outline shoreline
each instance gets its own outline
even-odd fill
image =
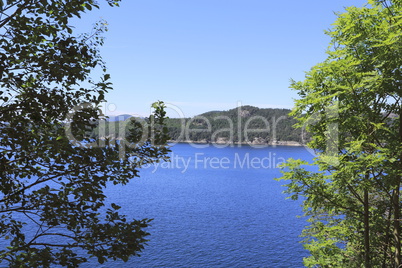
[[[259,146],[263,147],[264,146],[293,146],[291,147],[305,146],[305,145],[298,142],[292,141],[280,141],[264,143],[258,142],[259,143],[253,142],[228,142],[220,141],[216,142],[202,141],[193,141],[189,140],[181,141],[171,140],[166,141],[169,143],[190,144],[203,144],[220,145],[224,145],[228,146],[232,145],[242,145],[255,146]]]

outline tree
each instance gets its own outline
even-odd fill
[[[104,23],[98,23],[93,33],[74,36],[74,29],[69,23],[72,18],[79,18],[85,12],[98,7],[94,0],[0,0],[0,239],[0,262],[13,267],[49,267],[53,265],[76,267],[81,263],[86,262],[88,257],[96,257],[100,263],[110,259],[121,259],[125,261],[131,256],[138,255],[146,243],[148,234],[145,229],[149,224],[149,219],[131,220],[118,213],[119,206],[115,204],[106,207],[104,188],[113,184],[125,184],[131,179],[137,176],[142,165],[152,163],[166,159],[167,152],[164,104],[160,102],[153,104],[154,112],[150,119],[131,123],[126,128],[126,135],[118,138],[95,139],[89,134],[98,124],[102,124],[105,118],[99,108],[107,91],[111,89],[110,77],[106,72],[106,67],[99,53],[99,47],[103,44],[102,33],[106,30]],[[90,77],[93,70],[103,72],[99,82]],[[106,0],[112,6],[118,6],[118,0]]]
[[[314,67],[308,72],[304,81],[292,83],[292,88],[297,90],[301,99],[297,101],[292,113],[299,119],[298,127],[305,128],[313,137],[308,146],[316,150],[317,156],[311,165],[301,160],[290,160],[284,167],[282,179],[288,181],[286,192],[294,199],[302,197],[305,215],[309,217],[310,226],[303,231],[305,246],[312,255],[304,260],[306,267],[401,267],[401,197],[400,190],[402,179],[402,61],[400,55],[402,48],[402,1],[379,1],[370,0],[364,8],[348,7],[345,13],[340,14],[332,30],[328,32],[332,40],[327,59]]]

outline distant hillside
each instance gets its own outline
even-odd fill
[[[237,143],[260,144],[273,144],[296,145],[302,143],[301,131],[293,128],[296,121],[288,115],[291,110],[287,109],[258,108],[251,106],[244,106],[225,111],[212,111],[190,118],[171,118],[167,119],[167,124],[168,132],[172,142],[216,143]],[[127,123],[133,120],[145,121],[143,119],[135,118],[130,116],[123,115],[116,116],[101,124],[93,131],[92,136],[111,137],[118,137],[124,133],[127,133]]]
[[[292,127],[297,121],[289,116],[290,109],[275,109],[267,108],[262,109],[251,106],[243,106],[226,111],[212,111],[201,114],[192,118],[176,119],[168,119],[167,124],[171,140],[176,142],[237,143],[268,144],[293,144],[289,142],[302,143],[301,130],[296,130]]]

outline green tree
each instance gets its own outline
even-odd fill
[[[76,35],[70,23],[71,18],[79,18],[84,13],[99,6],[93,0],[0,0],[0,239],[0,263],[15,267],[48,267],[52,265],[75,267],[94,256],[101,263],[109,259],[121,259],[125,261],[131,256],[138,255],[146,243],[148,234],[144,228],[148,226],[150,219],[132,220],[118,213],[120,207],[116,204],[106,205],[104,191],[105,187],[114,184],[125,184],[137,175],[142,165],[165,159],[167,154],[164,104],[160,102],[154,104],[154,113],[147,121],[128,123],[126,134],[117,139],[98,140],[89,134],[104,118],[99,108],[107,91],[111,89],[111,83],[98,49],[103,43],[102,34],[105,29],[104,23],[99,23],[91,34]],[[99,81],[90,78],[94,69],[103,73]],[[112,6],[118,6],[118,0],[106,0]]]
[[[292,83],[292,87],[297,90],[301,99],[297,100],[293,113],[299,120],[298,127],[305,127],[312,137],[309,146],[317,151],[317,156],[312,166],[319,167],[317,172],[305,162],[298,160],[290,160],[284,167],[284,174],[281,179],[288,181],[286,192],[294,199],[303,196],[305,215],[309,217],[310,226],[303,231],[305,246],[312,255],[305,259],[305,265],[311,267],[401,267],[401,201],[400,190],[402,179],[402,60],[400,56],[402,49],[402,1],[370,1],[362,8],[348,7],[345,13],[340,14],[332,30],[328,32],[332,40],[327,59],[314,67],[308,72],[304,81]]]

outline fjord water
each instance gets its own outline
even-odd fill
[[[287,200],[282,183],[273,179],[282,175],[277,166],[289,158],[301,159],[311,161],[313,157],[305,148],[285,146],[255,148],[248,146],[219,148],[211,145],[206,148],[195,148],[188,144],[177,144],[172,147],[171,162],[145,168],[141,170],[140,177],[133,180],[126,186],[110,186],[106,191],[110,201],[122,205],[121,212],[134,218],[153,218],[152,226],[148,230],[151,234],[150,241],[139,258],[134,256],[127,263],[119,262],[108,262],[103,265],[92,263],[90,267],[275,267],[303,267],[302,258],[308,255],[300,243],[300,233],[307,224],[304,218],[296,217],[302,214],[300,201]]]

